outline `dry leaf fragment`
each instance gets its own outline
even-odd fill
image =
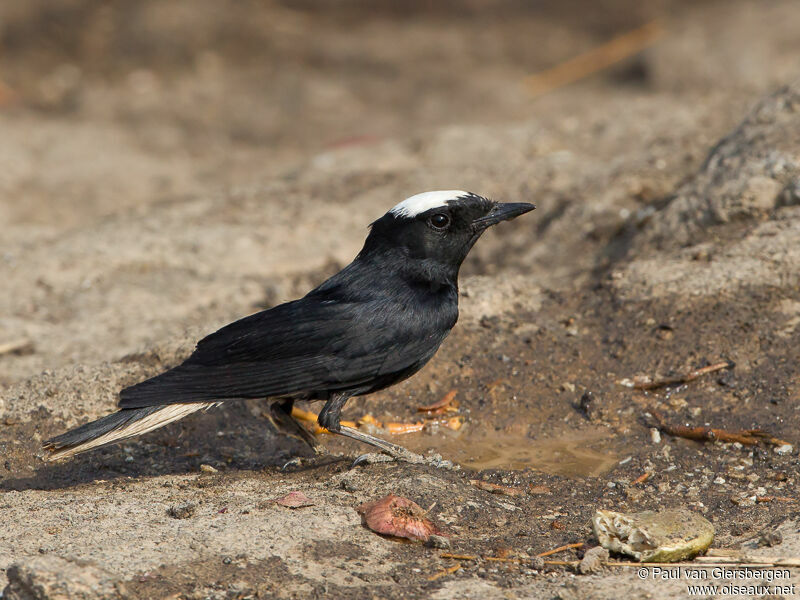
[[[456,409],[458,405],[454,400],[458,391],[453,388],[438,401],[430,405],[421,407],[417,407],[417,411],[426,413],[430,416],[438,415]]]
[[[308,497],[301,491],[293,491],[282,497],[274,499],[275,503],[292,509],[310,506],[314,505],[316,503]]]
[[[377,533],[421,541],[427,541],[432,534],[444,535],[432,522],[425,518],[426,511],[409,499],[392,494],[390,494],[379,500],[362,504],[357,508],[357,512],[361,515],[366,526]]]
[[[392,434],[402,434],[420,432],[424,427],[424,423],[420,422],[415,423],[386,423],[385,427],[388,432]]]
[[[476,479],[472,479],[469,484],[471,484],[479,489],[496,494],[511,496],[520,496],[524,494],[522,489],[496,484]]]
[[[444,426],[454,431],[460,430],[464,422],[463,418],[459,416],[448,418],[444,424]]]

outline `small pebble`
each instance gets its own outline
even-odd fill
[[[201,464],[200,466],[200,470],[201,472],[210,473],[218,473],[218,470],[214,467],[210,465],[206,464]]]
[[[783,445],[776,447],[775,450],[776,453],[782,455],[790,454],[793,450],[793,446],[790,444],[783,444]]]
[[[428,547],[447,550],[451,549],[451,542],[447,537],[433,534],[429,536],[429,537],[425,544]]]
[[[582,574],[591,574],[600,571],[603,567],[603,563],[609,559],[609,551],[601,546],[597,546],[588,550],[584,555],[578,566],[578,571]]]
[[[651,442],[654,444],[660,444],[661,442],[661,436],[660,431],[656,428],[651,428],[650,430]]]
[[[783,541],[782,535],[776,531],[765,531],[760,534],[758,541],[758,547],[773,547],[781,544]]]
[[[189,502],[184,503],[172,506],[167,510],[169,516],[176,519],[187,519],[194,515],[196,508],[196,504]]]
[[[340,480],[339,484],[342,489],[348,492],[352,493],[356,492],[360,490],[362,486],[356,481],[354,477],[344,477]]]

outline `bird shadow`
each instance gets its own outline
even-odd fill
[[[0,492],[31,490],[56,490],[74,487],[93,482],[168,475],[194,474],[204,471],[258,471],[282,466],[295,457],[315,456],[308,446],[297,440],[277,432],[268,420],[259,416],[252,402],[233,402],[206,412],[197,414],[135,439],[91,451],[64,462],[48,463],[43,461],[38,439],[46,436],[37,435],[43,422],[39,419],[4,428],[0,448],[4,448],[0,470]],[[49,428],[47,434],[61,432],[59,428]],[[322,460],[316,467],[325,464]]]

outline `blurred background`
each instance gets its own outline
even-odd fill
[[[429,550],[366,537],[350,505],[396,491],[431,507],[457,532],[454,550],[468,554],[530,547],[528,554],[585,539],[587,522],[598,503],[642,509],[688,505],[715,520],[721,544],[738,544],[787,513],[783,498],[797,488],[800,303],[800,8],[799,0],[299,0],[295,2],[240,0],[7,0],[0,3],[0,482],[6,526],[0,529],[0,590],[13,561],[63,556],[95,560],[121,576],[164,586],[134,596],[150,599],[193,588],[193,576],[214,588],[222,571],[272,590],[266,596],[297,597],[413,597],[407,590],[434,586]],[[301,295],[351,261],[361,247],[369,223],[411,194],[433,189],[466,189],[500,200],[535,202],[537,211],[485,233],[462,267],[459,323],[428,367],[396,387],[349,402],[343,418],[408,423],[421,419],[416,409],[456,391],[459,426],[451,431],[434,423],[400,442],[421,452],[429,449],[537,495],[488,501],[460,475],[422,474],[412,465],[372,466],[354,488],[331,475],[345,463],[286,474],[277,469],[304,449],[282,436],[269,436],[261,402],[229,403],[129,442],[84,455],[69,464],[44,467],[37,455],[42,440],[115,410],[117,391],[185,359],[196,340],[234,319]],[[655,407],[676,424],[765,430],[795,445],[792,453],[655,438],[642,416]],[[681,373],[730,359],[736,368],[677,389],[634,390],[619,383],[637,375]],[[253,499],[274,497],[281,481],[302,485],[323,507],[289,517]],[[663,585],[614,574],[601,598],[618,598],[623,582],[632,595],[665,596]],[[201,505],[196,519],[174,521],[166,508],[194,497]],[[220,559],[241,553],[261,562],[247,572]],[[335,580],[346,586],[382,584],[368,593],[336,594]],[[196,475],[203,464],[224,472],[207,487]],[[331,451],[362,452],[356,444],[325,437]],[[336,576],[329,556],[358,557]],[[521,580],[503,579],[497,597],[510,595]],[[192,598],[254,597],[199,590]],[[466,563],[455,577],[506,577],[474,573]],[[777,500],[756,504],[754,493]]]
[[[293,2],[190,0],[133,2],[100,0],[29,0],[0,5],[0,195],[0,218],[4,223],[64,229],[125,208],[137,207],[184,194],[262,182],[302,159],[332,148],[420,136],[451,124],[502,125],[533,117],[549,120],[568,119],[612,98],[665,97],[664,110],[681,114],[690,104],[739,101],[742,108],[762,91],[783,82],[796,66],[800,40],[796,33],[798,6],[791,0],[736,1],[637,0],[498,0]],[[622,60],[548,94],[535,93],[525,78],[560,64],[657,19],[661,32],[624,52]]]

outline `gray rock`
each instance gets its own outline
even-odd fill
[[[439,549],[444,549],[449,550],[451,547],[451,542],[447,537],[438,535],[431,535],[425,544],[426,546]]]
[[[772,531],[766,530],[760,533],[757,543],[759,547],[773,547],[779,545],[783,542],[783,538],[781,533],[776,530]]]
[[[194,515],[196,508],[196,504],[191,502],[183,503],[171,506],[167,511],[169,516],[176,519],[187,519]]]
[[[601,546],[597,546],[588,550],[584,555],[578,566],[578,571],[582,574],[592,574],[601,571],[605,563],[609,558],[609,551]]]
[[[710,152],[699,172],[680,187],[664,209],[653,214],[641,242],[654,242],[663,247],[692,244],[702,241],[704,227],[761,215],[781,206],[800,203],[800,196],[796,193],[800,182],[800,155],[796,152],[800,144],[800,79],[762,100],[737,128],[717,144]]]
[[[635,513],[623,513],[605,510],[597,510],[592,520],[594,532],[601,545],[608,550],[629,555],[640,561],[653,562],[674,562],[693,557],[707,549],[712,543],[714,536],[714,527],[712,523],[700,515],[683,508],[658,512],[646,511]]]
[[[84,561],[72,561],[50,555],[34,558],[11,566],[6,573],[9,582],[2,595],[3,600],[115,600],[124,598],[126,594],[121,584],[114,576],[95,565]]]

